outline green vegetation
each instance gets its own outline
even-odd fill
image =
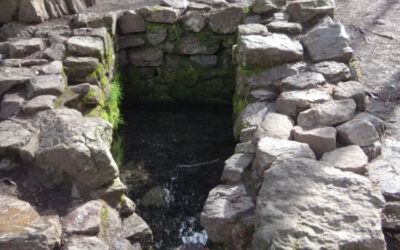
[[[123,123],[123,120],[120,113],[119,107],[121,103],[122,99],[122,87],[121,83],[120,74],[117,72],[111,82],[109,98],[107,103],[106,104],[105,108],[108,119],[107,119],[112,125],[115,130],[119,125]]]
[[[236,119],[245,108],[248,104],[248,101],[237,96],[236,92],[233,97],[233,121],[237,120]]]
[[[118,166],[121,166],[123,162],[124,155],[123,144],[123,140],[122,136],[117,133],[115,133],[113,137],[113,141],[111,147],[111,151],[114,158]]]

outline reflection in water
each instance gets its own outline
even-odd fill
[[[209,106],[173,104],[143,104],[123,109],[125,123],[119,130],[119,134],[122,135],[125,155],[124,163],[120,174],[129,189],[129,195],[137,204],[138,208],[137,212],[150,226],[154,235],[154,248],[159,249],[172,249],[181,245],[198,243],[205,245],[207,241],[207,235],[201,226],[199,220],[201,211],[209,191],[219,183],[224,161],[233,153],[234,141],[232,135],[232,125],[231,106]]]

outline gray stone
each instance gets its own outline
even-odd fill
[[[254,89],[277,90],[279,86],[279,81],[284,78],[293,75],[298,74],[301,70],[305,68],[306,65],[303,61],[298,63],[290,64],[286,64],[270,68],[260,71],[249,72],[241,70],[240,67],[237,72],[236,85],[236,93],[241,97],[247,97],[248,93]]]
[[[67,46],[68,52],[72,55],[84,57],[95,57],[101,60],[104,56],[105,52],[103,40],[102,39],[97,37],[81,36],[74,36],[70,38],[69,38],[67,42]]]
[[[127,35],[125,36],[119,36],[119,42],[118,44],[120,49],[124,49],[128,48],[137,47],[141,46],[145,44],[145,40],[140,36],[136,35]]]
[[[257,90],[251,91],[248,97],[248,100],[251,102],[269,102],[274,101],[277,99],[278,95],[275,91],[264,90],[260,89],[261,90]]]
[[[284,114],[293,117],[291,118],[296,118],[299,113],[311,107],[312,104],[316,104],[321,103],[332,101],[332,97],[329,92],[329,89],[309,89],[311,90],[295,91],[284,92],[277,98],[276,105],[276,112]]]
[[[362,113],[360,113],[355,116],[354,119],[361,120],[365,120],[371,122],[374,126],[380,137],[381,136],[384,134],[384,133],[387,126],[385,122],[381,119],[371,114],[364,112]]]
[[[266,26],[261,24],[243,24],[238,26],[238,38],[240,41],[240,37],[250,35],[259,35],[266,36],[269,34],[268,30]]]
[[[234,134],[236,135],[241,132],[242,128],[255,127],[253,126],[257,127],[260,123],[261,124],[265,117],[268,113],[273,111],[273,105],[272,103],[260,102],[256,102],[254,103],[248,104],[238,116],[234,124]]]
[[[385,229],[400,231],[400,202],[386,202],[384,208],[382,212],[382,227]]]
[[[100,104],[102,99],[104,96],[102,89],[99,87],[94,85],[90,85],[89,91],[88,91],[90,94],[84,96],[83,100],[86,106],[87,105],[93,105],[95,106]]]
[[[255,131],[256,133],[257,126],[252,126],[243,128],[239,131],[240,133],[239,138],[240,142],[247,142],[252,141]]]
[[[77,79],[84,78],[97,69],[99,62],[100,61],[96,58],[90,57],[67,57],[64,61],[64,68],[69,79]]]
[[[66,239],[64,249],[67,250],[95,250],[93,249],[100,250],[109,250],[109,247],[101,240],[97,237],[93,236],[73,236]]]
[[[54,74],[52,75],[40,75],[33,78],[29,80],[29,82],[27,86],[27,92],[28,98],[31,98],[40,95],[58,95],[62,94],[63,91],[66,86],[66,79],[61,75],[63,74]]]
[[[344,26],[340,23],[336,23],[332,21],[333,20],[328,17],[321,21],[306,34],[301,40],[304,45],[309,53],[313,62],[317,62],[331,60],[343,62],[348,62],[351,58],[353,54],[353,51],[349,45],[348,41],[349,39],[348,35],[345,30]]]
[[[376,143],[375,141],[372,145],[361,147],[364,152],[368,157],[368,160],[371,161],[381,155],[382,155],[382,145],[378,140]]]
[[[40,73],[43,74],[49,75],[52,74],[62,74],[63,72],[63,65],[61,61],[53,61],[52,63],[46,64],[39,68]]]
[[[325,125],[329,126],[336,125],[349,121],[353,116],[355,112],[356,105],[353,99],[346,99],[344,100],[332,101],[317,105],[307,110],[300,113],[297,118],[298,125],[305,127],[309,127]]]
[[[161,0],[160,5],[162,6],[171,7],[177,9],[186,9],[189,3],[187,0]]]
[[[216,53],[220,47],[221,42],[221,38],[215,37],[206,40],[202,39],[198,36],[191,34],[186,34],[186,35],[182,37],[177,41],[176,48],[176,52],[179,54],[185,55],[204,54],[211,54],[209,55]]]
[[[0,67],[0,95],[1,95],[13,87],[19,85],[21,85],[29,81],[29,79],[35,77],[35,74],[31,69],[27,68],[22,68],[4,67]]]
[[[273,32],[290,34],[294,35],[299,34],[301,33],[303,29],[301,24],[297,23],[290,22],[284,21],[274,21],[268,24],[267,25],[268,29]]]
[[[255,162],[259,175],[262,176],[265,170],[269,169],[274,162],[287,159],[300,158],[316,159],[314,152],[311,149],[308,144],[276,138],[264,137],[259,142],[257,145],[256,158]]]
[[[326,79],[329,83],[337,83],[341,81],[345,81],[350,78],[350,70],[348,66],[346,64],[333,61],[325,61],[313,65],[310,69],[314,71],[323,74]]]
[[[69,176],[69,181],[73,180],[73,183],[81,190],[92,190],[106,185],[112,183],[118,175],[118,168],[112,156],[110,151],[112,136],[112,126],[105,119],[84,117],[78,111],[70,109],[54,109],[37,113],[32,122],[33,126],[40,130],[38,137],[38,150],[36,151],[35,166],[47,173],[42,177],[49,177],[44,184],[47,186],[53,186],[66,181],[64,176]]]
[[[30,204],[11,196],[4,195],[0,195],[0,249],[33,249],[44,250],[53,249],[61,244],[61,227],[58,216],[50,215],[41,217]]]
[[[162,64],[163,62],[163,53],[161,50],[154,48],[150,48],[139,51],[132,51],[129,55],[129,60],[133,65],[143,67],[158,66]]]
[[[246,154],[255,154],[256,150],[256,145],[249,141],[250,142],[238,143],[235,147],[235,152],[233,153],[237,154],[241,153]]]
[[[90,0],[66,0],[67,4],[69,9],[72,14],[76,14],[84,11],[86,8],[94,5],[94,1]]]
[[[232,155],[229,159],[225,160],[225,164],[221,178],[221,182],[228,184],[233,184],[241,182],[244,171],[250,166],[254,158],[254,154],[249,154],[240,153]]]
[[[103,202],[95,200],[85,203],[75,208],[71,211],[65,216],[63,218],[62,223],[64,232],[68,234],[77,234],[96,235],[99,233],[101,224],[102,216]]]
[[[10,171],[15,169],[21,166],[16,162],[15,161],[8,158],[2,158],[0,161],[0,171]]]
[[[238,45],[238,62],[245,67],[257,67],[268,66],[298,61],[303,58],[303,49],[300,43],[291,39],[287,36],[283,34],[275,34],[275,33],[268,36],[252,35],[246,36],[242,36]]]
[[[147,39],[151,45],[156,46],[160,44],[166,40],[167,36],[167,29],[165,28],[156,28],[158,29],[153,29],[147,30],[146,35]]]
[[[118,24],[120,31],[124,34],[140,32],[142,32],[146,31],[146,28],[145,23],[142,17],[134,11],[126,11],[118,20]]]
[[[256,144],[264,137],[269,137],[283,139],[290,139],[292,136],[292,131],[294,122],[291,118],[285,115],[280,114],[271,112],[271,113],[266,114],[264,120],[259,124],[255,133],[251,141]]]
[[[353,99],[356,103],[358,111],[359,110],[365,110],[366,106],[365,99],[365,92],[364,87],[361,83],[354,81],[348,81],[346,82],[340,82],[334,87],[334,91],[333,95],[334,99]]]
[[[48,14],[45,7],[44,0],[20,0],[19,11],[18,16],[18,20],[22,22],[33,23],[39,23],[43,22],[49,18]]]
[[[293,245],[298,249],[318,249],[322,246],[328,249],[350,249],[385,250],[386,246],[381,227],[380,212],[384,204],[384,199],[374,186],[367,178],[348,172],[343,172],[326,163],[308,159],[288,159],[288,160],[276,162],[273,167],[264,173],[264,180],[257,200],[256,213],[256,231],[253,236],[253,249],[293,249]]]
[[[32,133],[28,130],[22,125],[16,122],[8,120],[0,122],[0,133],[1,137],[0,144],[0,151],[1,155],[18,152],[20,148],[27,144],[32,136]]]
[[[236,32],[238,29],[239,24],[241,23],[245,15],[243,8],[239,7],[237,7],[231,6],[233,7],[228,7],[223,9],[217,10],[213,12],[209,15],[209,21],[208,23],[211,30],[216,33],[223,34],[228,34]]]
[[[311,0],[297,0],[293,1],[290,1],[287,6],[287,12],[291,18],[298,22],[303,23],[307,23],[315,21],[322,17],[327,15],[332,17],[334,16],[335,4],[334,0],[317,0],[319,1]]]
[[[45,59],[6,59],[4,60],[3,61],[2,66],[9,67],[28,67],[39,66],[47,63],[49,62]]]
[[[335,128],[331,127],[327,127],[307,128],[303,128],[298,126],[294,126],[293,132],[294,140],[299,141],[297,142],[307,143],[310,147],[315,153],[318,159],[325,153],[332,151],[336,148],[336,138],[337,132]]]
[[[65,0],[45,0],[45,4],[46,10],[50,18],[58,18],[62,16],[67,15],[69,14],[69,10],[67,4]]]
[[[113,241],[111,247],[110,245],[110,250],[142,250],[140,243],[136,243],[133,245],[131,244],[129,240],[125,239],[117,239]]]
[[[165,23],[172,24],[177,22],[179,15],[179,10],[168,7],[159,6],[155,6],[153,7],[145,7],[138,10],[138,13],[143,17],[145,21],[149,22],[160,23]]]
[[[237,185],[220,185],[211,190],[207,199],[200,217],[201,224],[205,229],[210,240],[214,242],[230,242],[235,224],[240,224],[240,217],[247,213],[251,213],[255,209],[254,203],[250,196],[248,195],[245,187],[241,184]]]
[[[60,61],[64,59],[65,51],[66,49],[64,44],[58,43],[54,43],[56,44],[53,44],[49,47],[44,50],[43,55],[44,58],[51,61]]]
[[[124,219],[122,223],[123,227],[121,234],[122,237],[127,239],[131,241],[132,242],[139,242],[142,244],[151,244],[153,240],[153,237],[152,232],[150,228],[142,218],[140,217],[135,213],[132,214],[132,215],[125,219]]]
[[[86,94],[90,89],[92,85],[88,83],[82,83],[84,84],[80,84],[67,87],[73,92],[79,94]]]
[[[22,108],[24,113],[29,114],[33,114],[44,110],[53,109],[54,107],[54,102],[57,97],[52,95],[40,95],[26,102]]]
[[[295,75],[286,78],[281,81],[281,90],[283,91],[300,90],[304,90],[314,88],[318,86],[319,85],[323,85],[327,82],[326,81],[323,75],[319,73],[310,72],[306,72]]]
[[[0,118],[3,119],[7,119],[12,116],[16,115],[20,112],[21,108],[25,101],[25,99],[22,93],[12,93],[8,94],[5,94],[1,103],[0,110]]]
[[[90,13],[85,13],[76,15],[73,21],[75,29],[76,28],[81,28],[85,27],[90,28],[103,28],[101,27],[107,28],[107,29],[113,37],[114,36],[116,32],[117,22],[117,13],[115,12],[99,13],[92,12]]]
[[[150,189],[150,190],[145,193],[141,200],[141,204],[146,207],[163,207],[167,205],[169,201],[170,197],[169,190],[161,186],[157,186]]]
[[[21,58],[26,57],[34,53],[42,51],[45,47],[44,41],[40,38],[30,38],[32,39],[20,40],[9,43],[9,48],[10,58]]]
[[[251,7],[251,9],[254,13],[258,14],[262,14],[265,15],[270,14],[279,10],[282,6],[286,4],[286,0],[255,0]]]
[[[188,30],[195,32],[199,32],[206,26],[207,22],[207,18],[203,13],[196,11],[190,11],[182,17],[182,20],[185,28]]]
[[[1,0],[0,3],[0,24],[10,23],[16,14],[19,6],[19,1],[11,0]]]
[[[348,171],[364,175],[366,172],[366,166],[368,163],[368,158],[360,147],[355,145],[339,148],[333,151],[325,153],[320,160],[330,163],[331,165],[344,171]]]
[[[196,65],[202,68],[206,68],[213,67],[217,65],[217,56],[213,55],[192,55],[191,57],[190,55],[190,60]]]
[[[367,120],[363,120],[353,119],[337,127],[338,135],[338,140],[341,144],[346,145],[353,145],[353,144],[361,146],[368,146],[379,140],[379,135],[376,130],[373,124]]]

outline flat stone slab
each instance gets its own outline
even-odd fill
[[[337,125],[349,121],[353,117],[356,108],[356,104],[353,99],[347,99],[343,100],[333,101],[317,105],[307,110],[302,112],[298,115],[297,122],[299,126],[306,127],[320,126],[324,125],[328,126]]]
[[[320,85],[325,85],[326,81],[323,75],[319,73],[309,72],[306,72],[295,75],[286,78],[281,81],[281,90],[284,91],[303,90],[315,88]]]
[[[359,110],[365,110],[366,106],[365,97],[365,92],[363,84],[359,82],[355,81],[348,81],[346,82],[340,82],[334,87],[334,91],[333,95],[334,99],[353,99],[356,103],[358,111]]]
[[[365,174],[367,170],[366,171],[366,166],[368,163],[368,158],[367,156],[360,147],[355,145],[339,148],[330,152],[325,153],[320,160],[327,162],[331,164],[335,167],[340,169],[344,171],[350,171],[359,174]]]
[[[70,54],[75,56],[86,57],[94,57],[100,59],[98,60],[102,60],[105,54],[105,52],[104,43],[102,39],[98,37],[82,36],[74,36],[70,38],[69,38],[67,42],[67,49]]]
[[[268,24],[267,25],[268,29],[273,32],[290,34],[294,35],[299,34],[301,33],[303,29],[301,24],[297,23],[290,22],[284,21],[274,21]]]
[[[383,250],[387,248],[382,231],[380,213],[385,201],[381,194],[367,178],[351,173],[341,171],[326,163],[308,159],[288,159],[284,161],[278,161],[268,170],[264,174],[264,180],[257,200],[256,213],[256,231],[253,237],[253,249],[293,249],[293,245],[298,249],[318,249],[322,247],[329,249],[350,249]]]
[[[229,238],[235,223],[237,223],[241,216],[254,210],[255,206],[253,201],[242,184],[237,185],[220,185],[211,190],[205,204],[200,218],[201,224],[205,229],[210,239],[214,242],[223,242]]]
[[[338,62],[332,61],[325,61],[313,65],[310,69],[314,71],[323,74],[326,79],[329,83],[337,83],[341,81],[345,81],[349,79],[351,75],[349,67],[346,64]]]
[[[223,172],[221,177],[221,181],[228,184],[234,184],[240,182],[242,179],[243,174],[246,169],[250,166],[253,160],[255,155],[253,154],[238,153],[233,155],[228,159],[225,162],[225,164]]]
[[[184,26],[186,29],[197,33],[198,32],[200,32],[207,24],[207,19],[206,15],[200,12],[194,11],[190,11],[183,16],[182,19]]]
[[[30,39],[23,39],[13,42],[9,43],[9,48],[10,58],[21,58],[26,57],[34,53],[44,50],[45,46],[43,39],[39,38],[32,38]]]
[[[129,54],[129,59],[132,64],[136,66],[144,67],[157,66],[161,65],[163,61],[163,53],[161,50],[154,48],[148,48],[150,49],[145,49],[140,51],[134,52],[134,51]]]
[[[84,78],[97,69],[99,63],[99,59],[92,57],[67,57],[64,61],[64,67],[67,75],[69,79],[80,79]]]
[[[0,153],[5,154],[3,153],[8,153],[10,151],[14,152],[17,151],[23,146],[27,144],[32,136],[32,133],[23,126],[20,124],[10,120],[7,120],[0,122]]]
[[[35,77],[31,79],[30,80],[27,86],[28,97],[31,98],[40,95],[59,95],[63,93],[64,89],[66,86],[66,79],[61,75],[63,74],[55,74],[51,75],[40,75]]]
[[[63,218],[62,223],[64,232],[68,234],[77,234],[96,235],[99,233],[101,221],[101,214],[103,207],[103,203],[97,200],[93,200],[86,203],[74,209],[65,216]]]
[[[257,147],[255,163],[257,167],[259,175],[262,176],[265,170],[269,169],[274,162],[278,160],[290,159],[295,158],[303,158],[316,159],[314,152],[311,149],[308,144],[298,142],[274,138],[266,137],[261,139],[257,145]]]
[[[209,39],[203,39],[197,35],[191,34],[186,34],[186,35],[182,37],[177,41],[175,49],[178,54],[185,55],[195,55],[199,54],[206,55],[211,55],[217,52],[220,47],[221,42],[221,38],[217,37],[209,37]]]
[[[4,67],[0,67],[0,96],[8,90],[17,85],[20,85],[27,82],[30,79],[36,76],[36,74],[31,69],[27,68],[22,68]]]
[[[238,42],[238,62],[245,67],[259,67],[277,65],[285,63],[295,62],[301,60],[303,57],[303,48],[301,44],[285,35],[274,33],[268,36],[254,35],[242,36]]]
[[[245,16],[245,14],[243,10],[243,8],[234,6],[230,7],[229,7],[218,10],[216,10],[212,13],[209,15],[209,19],[208,23],[211,30],[216,33],[221,34],[228,34],[236,32],[238,29],[239,23],[240,25],[242,21]]]
[[[299,141],[297,142],[307,143],[310,147],[315,153],[319,159],[324,153],[332,151],[336,148],[336,140],[337,132],[335,128],[331,127],[325,127],[327,126],[312,128],[303,128],[299,126],[295,126],[293,130],[293,134],[294,140]]]
[[[169,7],[159,6],[155,6],[157,7],[146,7],[142,8],[137,11],[144,19],[144,20],[148,22],[159,23],[167,23],[171,24],[177,22],[179,15],[180,11],[176,9]]]
[[[24,95],[21,93],[11,93],[9,94],[5,94],[1,103],[0,110],[0,118],[3,119],[7,119],[11,116],[15,115],[19,113],[25,101]]]
[[[52,95],[41,95],[36,97],[35,97],[28,101],[27,101],[23,107],[23,112],[27,114],[33,114],[44,110],[53,109],[54,107],[54,101],[55,101],[57,97]]]
[[[142,32],[146,31],[146,28],[144,20],[142,16],[138,14],[134,11],[125,11],[122,16],[118,18],[118,25],[122,34],[126,34],[133,33]]]

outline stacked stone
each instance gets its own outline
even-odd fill
[[[81,15],[76,17],[71,25],[59,26],[30,26],[32,32],[23,37],[11,38],[0,44],[0,94],[1,98],[0,111],[0,171],[6,171],[21,168],[30,173],[39,174],[42,185],[51,188],[67,183],[72,186],[71,194],[73,198],[90,201],[71,208],[63,218],[56,214],[42,216],[28,203],[7,195],[0,194],[0,249],[58,249],[63,242],[63,249],[141,249],[141,245],[146,246],[152,243],[152,232],[146,223],[135,213],[135,204],[125,196],[126,186],[120,181],[118,167],[110,152],[113,126],[107,120],[108,95],[112,86],[111,80],[114,75],[115,60],[113,39],[116,28],[116,13]]]
[[[58,18],[65,15],[74,14],[79,13],[83,11],[88,7],[93,6],[96,2],[93,0],[0,0],[0,25],[16,20],[21,22],[32,23],[40,23],[50,18]]]
[[[262,22],[240,25],[238,31],[238,43],[234,47],[234,58],[238,62],[234,110],[236,118],[234,130],[239,141],[234,155],[225,162],[221,185],[211,191],[201,214],[201,221],[213,242],[225,242],[233,249],[243,249],[250,246],[254,249],[312,249],[316,248],[337,249],[355,248],[364,249],[386,249],[381,226],[380,213],[385,200],[368,178],[364,177],[368,162],[380,155],[380,140],[385,128],[385,122],[366,112],[365,93],[362,83],[356,81],[359,77],[350,74],[349,64],[352,59],[352,50],[349,46],[347,34],[342,24],[333,20],[335,6],[333,0],[314,1],[302,0],[286,1],[256,0],[251,8],[253,14],[250,18]]]
[[[194,3],[190,4],[178,1],[162,1],[163,6],[146,7],[135,11],[127,11],[121,14],[118,20],[120,66],[126,77],[127,86],[126,94],[141,100],[177,100],[230,103],[234,88],[234,66],[231,59],[232,53],[231,49],[236,39],[237,26],[245,19],[247,9],[240,5],[226,5],[222,8],[213,9],[208,5]]]

